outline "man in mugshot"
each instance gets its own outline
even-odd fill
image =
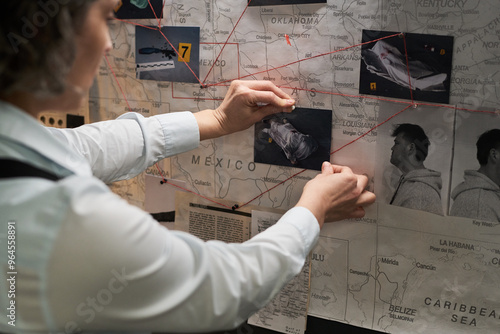
[[[436,214],[443,215],[441,199],[441,192],[442,184],[441,173],[428,169],[424,166],[424,162],[427,156],[430,143],[429,139],[421,127],[417,125],[405,123],[397,126],[391,135],[395,137],[390,162],[402,172],[399,182],[393,195],[390,204],[417,210],[425,211]]]
[[[479,138],[476,144],[477,150],[477,156],[480,166],[479,170],[466,170],[464,173],[464,181],[457,186],[452,192],[451,196],[454,201],[449,215],[492,221],[495,222],[500,222],[500,129],[492,129],[482,134]]]

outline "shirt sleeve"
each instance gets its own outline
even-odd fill
[[[196,148],[199,144],[199,129],[194,115],[190,112],[181,112],[160,115],[146,118],[136,113],[128,113],[121,116],[116,120],[101,122],[85,125],[75,129],[49,129],[53,134],[68,145],[75,151],[84,156],[89,163],[95,176],[107,183],[132,178],[162,159]]]
[[[228,244],[217,241],[205,242],[187,233],[167,230],[155,221],[145,212],[132,206],[94,182],[83,182],[71,178],[64,180],[71,191],[71,208],[66,219],[72,224],[66,224],[56,242],[49,268],[49,298],[53,316],[58,327],[63,327],[71,324],[83,330],[141,330],[171,332],[204,332],[234,328],[263,306],[293,277],[300,272],[308,254],[316,242],[319,235],[319,226],[313,214],[305,208],[297,207],[286,213],[278,223],[247,242],[240,244]]]

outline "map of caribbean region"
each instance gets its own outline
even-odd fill
[[[370,180],[369,188],[377,194],[377,203],[368,209],[366,218],[330,224],[322,230],[319,244],[311,255],[309,315],[391,333],[423,332],[428,333],[497,333],[500,326],[500,298],[497,284],[500,274],[500,240],[499,221],[490,217],[457,217],[451,213],[454,201],[453,190],[462,182],[467,171],[480,169],[476,157],[476,142],[480,135],[492,129],[500,129],[500,3],[496,0],[419,0],[281,1],[211,0],[150,1],[149,14],[128,14],[110,24],[114,50],[105,58],[90,94],[87,117],[91,122],[115,118],[127,112],[137,112],[144,116],[215,108],[222,102],[231,80],[269,80],[294,98],[299,109],[312,115],[308,128],[301,128],[293,119],[276,121],[283,128],[294,129],[311,143],[300,159],[316,163],[316,154],[329,147],[330,162],[351,166],[354,172],[367,175]],[[319,168],[289,157],[269,130],[263,134],[252,128],[233,135],[201,143],[198,149],[168,159],[148,169],[147,173],[185,182],[187,189],[205,197],[230,201],[236,204],[287,210],[295,205],[306,182],[316,176]],[[438,212],[395,205],[391,198],[399,189],[401,175],[391,157],[394,129],[402,123],[418,125],[425,133],[430,144],[424,166],[440,179]],[[144,174],[134,179],[113,185],[114,190],[133,204],[144,207]],[[255,160],[256,149],[260,152],[278,152],[284,164]],[[388,95],[383,92],[393,88],[399,95]],[[331,137],[331,143],[324,145],[326,135]]]

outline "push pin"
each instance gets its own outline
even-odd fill
[[[237,205],[236,203],[232,208],[233,211],[237,210],[239,207],[238,203]]]
[[[405,33],[401,32],[399,35],[399,38],[401,38],[405,37]]]
[[[200,89],[207,89],[208,87],[208,85],[203,85],[203,83],[200,87]]]
[[[418,104],[414,104],[411,106],[415,109],[418,108]]]
[[[164,179],[160,181],[161,186],[162,185],[167,183],[167,181],[168,180]]]

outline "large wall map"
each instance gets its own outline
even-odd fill
[[[112,119],[131,110],[145,116],[183,111],[196,111],[216,107],[223,98],[230,82],[235,79],[264,79],[274,82],[297,100],[297,107],[309,110],[332,110],[331,162],[350,165],[355,172],[368,174],[379,202],[370,209],[365,219],[330,225],[322,232],[321,241],[312,258],[311,315],[393,333],[419,332],[432,333],[497,333],[500,326],[500,279],[500,222],[492,218],[456,218],[448,214],[453,203],[452,191],[463,180],[464,170],[477,170],[479,165],[475,159],[475,144],[479,135],[492,128],[500,128],[500,3],[496,0],[359,0],[298,4],[249,6],[246,0],[174,0],[163,3],[163,18],[117,20],[110,26],[115,49],[106,57],[90,94],[89,121]],[[225,138],[203,142],[198,149],[162,162],[147,172],[185,181],[189,190],[204,196],[272,208],[289,209],[297,201],[306,182],[318,173],[314,170],[254,162],[255,129],[251,129]],[[442,79],[449,93],[449,104],[417,100],[419,94],[399,98],[360,94],[360,72],[364,63],[362,50],[381,39],[394,46],[400,45],[405,33],[453,37],[451,76]],[[442,214],[434,214],[390,205],[390,197],[398,186],[399,173],[391,164],[392,129],[400,123],[418,124],[426,133],[431,144],[425,167],[440,172],[442,183],[440,191]],[[200,45],[192,49],[192,39],[183,44],[184,51],[199,49],[199,57],[191,53],[189,59],[196,59],[195,83],[143,80],[137,75],[136,32],[139,26],[153,31],[160,26],[198,28]],[[113,185],[115,191],[138,206],[144,206],[144,179],[144,174],[133,180]],[[161,40],[161,45],[141,46],[143,53],[170,52],[177,47]],[[173,54],[163,63],[175,62],[175,67],[188,65],[188,60]],[[422,47],[433,52],[433,45]]]

